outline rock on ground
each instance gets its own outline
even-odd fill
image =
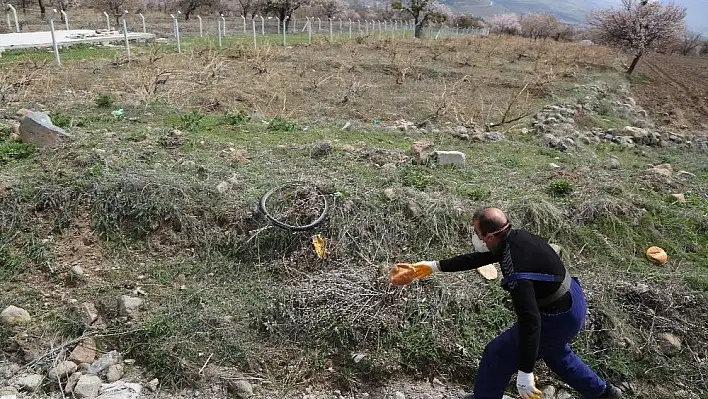
[[[67,377],[77,371],[78,367],[76,363],[67,360],[62,362],[58,364],[48,372],[48,378],[52,380],[56,380],[58,378],[62,379]]]
[[[604,165],[606,169],[614,170],[619,169],[621,165],[619,160],[615,157],[611,157],[606,161]]]
[[[89,363],[93,362],[96,354],[96,346],[94,341],[92,338],[88,338],[74,348],[70,355],[69,360],[77,364],[85,363]]]
[[[670,356],[678,353],[681,349],[682,345],[680,339],[674,335],[670,333],[662,333],[658,335],[658,337],[660,346],[662,350],[665,354]]]
[[[434,144],[429,141],[424,140],[414,142],[411,147],[411,152],[413,156],[413,162],[416,164],[423,164],[427,162],[432,155],[434,150]]]
[[[239,398],[250,398],[253,394],[253,386],[248,381],[244,380],[236,380],[232,381],[229,381],[228,386],[228,390]]]
[[[133,297],[126,295],[122,295],[119,300],[119,312],[120,316],[129,317],[134,317],[137,312],[142,304],[143,300],[139,298]]]
[[[19,381],[19,385],[25,390],[29,392],[34,392],[38,390],[43,380],[43,376],[38,374],[32,374],[23,378]]]
[[[24,309],[17,307],[13,305],[10,305],[3,310],[0,314],[0,324],[7,326],[12,326],[16,325],[25,324],[31,321],[31,317],[29,313]]]
[[[106,377],[107,381],[110,383],[116,382],[122,378],[124,373],[123,366],[120,364],[117,364],[109,366],[108,371]]]
[[[435,151],[436,160],[439,164],[444,165],[464,166],[466,163],[466,156],[464,153],[457,151]]]
[[[114,350],[103,355],[97,360],[90,365],[87,370],[87,374],[95,375],[107,369],[111,366],[119,363],[120,359],[120,356],[118,352]]]
[[[122,381],[118,381],[110,384],[103,384],[100,391],[100,395],[96,399],[137,399],[141,397],[142,385],[135,383],[126,383]]]
[[[90,302],[85,302],[73,308],[73,313],[77,315],[84,325],[89,326],[93,323],[98,319],[98,312],[94,304]]]
[[[82,373],[80,372],[75,372],[68,378],[65,386],[64,391],[67,394],[71,394],[73,391],[78,381],[82,375]]]
[[[76,385],[73,390],[74,396],[79,399],[93,399],[97,397],[99,393],[101,386],[101,380],[98,376],[92,375],[82,375],[79,379]]]
[[[71,137],[65,130],[54,125],[48,115],[43,113],[30,111],[22,119],[18,128],[20,140],[27,143],[32,143],[40,147],[54,146]]]

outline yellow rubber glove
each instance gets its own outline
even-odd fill
[[[542,392],[535,387],[535,381],[533,373],[526,373],[519,370],[517,375],[517,379],[516,384],[519,395],[521,399],[542,399]]]
[[[413,280],[424,278],[439,270],[437,262],[433,261],[426,261],[422,262],[418,262],[413,264],[407,263],[397,263],[391,271],[391,283],[395,285],[405,285],[410,284]]]
[[[413,264],[412,266],[415,272],[416,279],[422,279],[430,275],[435,272],[439,271],[439,269],[436,261],[424,261],[418,262]]]

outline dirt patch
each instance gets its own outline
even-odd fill
[[[635,84],[633,89],[638,96],[638,102],[644,107],[650,111],[656,122],[683,130],[698,129],[708,129],[708,125],[706,121],[708,117],[708,58],[702,57],[681,57],[656,54],[641,60],[635,73],[640,77],[646,77],[650,82]]]

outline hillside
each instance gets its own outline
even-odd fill
[[[212,39],[184,39],[180,55],[169,45],[138,46],[129,63],[120,48],[79,46],[63,50],[63,68],[51,66],[48,52],[7,52],[0,60],[0,311],[12,305],[28,312],[17,325],[0,324],[0,392],[26,397],[59,397],[66,386],[89,391],[111,381],[139,384],[144,397],[379,398],[453,398],[470,389],[485,343],[513,321],[510,302],[496,280],[485,280],[476,272],[437,275],[406,287],[390,286],[388,272],[395,262],[434,259],[470,251],[471,215],[478,206],[493,204],[507,210],[515,226],[529,230],[562,247],[562,257],[587,290],[590,306],[587,327],[572,345],[585,360],[632,398],[704,398],[708,388],[708,261],[708,139],[705,123],[706,58],[650,58],[630,81],[621,72],[626,58],[604,47],[496,36],[415,41],[368,36],[349,41],[318,36],[311,45],[275,46],[230,36],[218,52]],[[312,231],[294,232],[274,227],[256,208],[264,192],[292,179],[313,183],[331,204],[325,222]],[[55,146],[40,147],[16,141],[13,130],[27,110],[47,111],[52,121],[72,135]],[[537,371],[541,387],[571,392],[541,363]],[[319,206],[311,192],[298,207],[281,209],[301,218]],[[644,252],[654,244],[667,250],[669,261],[661,266],[648,261]],[[435,150],[459,151],[456,165],[442,165],[428,154]],[[328,253],[321,259],[313,248],[313,235],[322,236]],[[677,79],[663,72],[667,68],[696,72]]]
[[[620,0],[594,0],[590,1],[578,0],[496,0],[492,1],[484,0],[459,0],[447,2],[456,10],[486,17],[503,12],[536,13],[554,15],[565,22],[576,24],[585,24],[587,13],[598,8],[618,7]],[[689,28],[694,31],[708,33],[708,25],[706,21],[708,17],[708,10],[702,0],[677,0],[673,2],[688,9],[686,21]]]

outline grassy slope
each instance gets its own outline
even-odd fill
[[[705,355],[705,253],[708,204],[701,190],[708,179],[708,166],[700,155],[672,149],[627,150],[610,144],[587,147],[572,155],[546,148],[535,138],[518,133],[523,123],[508,132],[506,141],[483,143],[462,141],[442,133],[410,133],[378,129],[366,118],[349,131],[340,131],[339,108],[326,109],[331,92],[310,94],[330,123],[304,109],[298,119],[274,129],[257,117],[246,121],[238,116],[238,102],[231,112],[198,110],[185,99],[172,97],[183,113],[165,99],[137,105],[133,92],[116,92],[117,103],[94,101],[100,94],[85,81],[87,95],[73,103],[53,103],[54,119],[76,133],[76,141],[66,150],[41,152],[3,165],[0,182],[12,187],[0,197],[0,243],[3,255],[0,307],[13,303],[31,310],[35,319],[30,334],[46,339],[76,336],[86,330],[70,316],[70,299],[95,301],[111,332],[121,332],[120,339],[108,337],[101,341],[106,348],[117,347],[166,382],[193,382],[208,353],[225,374],[230,366],[290,387],[299,383],[332,382],[346,389],[397,375],[400,369],[413,375],[469,382],[485,343],[513,320],[508,301],[496,282],[486,283],[474,273],[441,276],[400,290],[387,286],[387,269],[394,261],[438,258],[469,250],[469,215],[476,206],[494,204],[507,208],[516,223],[566,247],[566,261],[586,284],[592,305],[588,327],[576,341],[576,350],[603,374],[618,382],[634,382],[640,392],[651,392],[650,380],[660,380],[669,388],[652,397],[671,397],[681,382],[697,392],[704,388],[705,367],[694,359]],[[318,260],[311,249],[310,233],[291,234],[274,229],[258,230],[267,223],[250,213],[260,194],[278,182],[302,177],[338,194],[329,221],[320,230],[331,252],[328,261]],[[432,139],[438,148],[465,151],[469,163],[462,170],[411,164],[404,156],[413,140]],[[116,298],[140,287],[147,302],[137,326],[116,318]],[[643,172],[649,165],[665,162],[698,175],[694,180],[652,184]],[[657,350],[656,335],[670,330],[684,340],[683,353],[669,358]],[[649,264],[642,255],[649,244],[666,247],[672,260],[662,268]],[[532,101],[539,105],[571,94],[564,91],[570,82],[559,82]],[[84,284],[68,280],[67,271],[72,264],[81,264],[90,275]],[[325,157],[312,157],[312,147],[321,139],[332,140],[334,149]],[[640,297],[624,283],[647,282],[653,289]],[[376,104],[382,113],[393,112],[399,103],[387,97]],[[602,165],[610,155],[620,158],[621,170],[605,170]],[[428,115],[425,109],[408,108],[402,116],[413,119]],[[670,192],[686,192],[687,204],[672,203]],[[128,119],[114,120],[109,110],[122,106]],[[490,60],[477,76],[493,75],[496,63]],[[450,57],[431,67],[444,72],[453,64]],[[289,79],[278,64],[269,64],[278,79]],[[230,190],[221,195],[215,186],[228,180]],[[397,197],[389,200],[381,192],[392,186]],[[350,355],[365,352],[365,360],[355,364]],[[573,187],[568,196],[551,187]],[[384,85],[376,73],[367,84]],[[411,215],[411,200],[424,212]],[[366,44],[348,51],[366,54]],[[183,136],[170,135],[171,127],[181,129]],[[378,167],[385,163],[398,163],[396,169]],[[549,166],[551,162],[564,166],[559,171]],[[3,340],[14,334],[3,328]],[[504,87],[498,76],[492,84]],[[371,46],[368,51],[390,51]],[[503,60],[508,54],[490,54]]]

